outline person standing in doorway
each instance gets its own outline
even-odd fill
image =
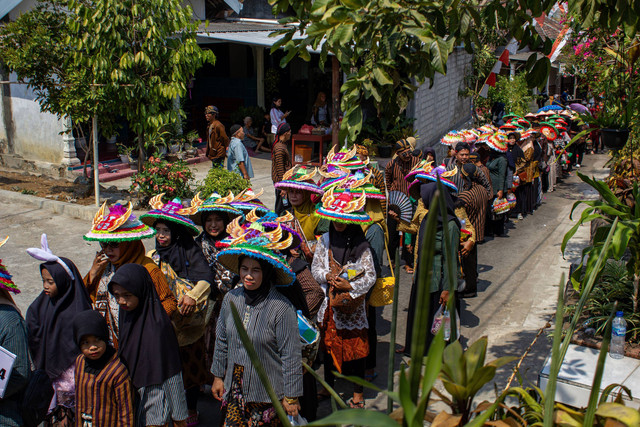
[[[276,134],[278,129],[281,124],[286,123],[286,118],[290,115],[291,111],[284,112],[280,109],[282,105],[282,101],[281,97],[277,96],[273,98],[271,109],[270,111],[271,133]]]
[[[226,133],[224,126],[218,119],[219,111],[217,107],[213,106],[207,106],[205,110],[205,116],[208,123],[208,143],[206,151],[206,155],[212,162],[212,167],[223,167],[225,156],[226,158],[226,150],[229,144],[229,138]]]

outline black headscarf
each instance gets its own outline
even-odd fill
[[[186,279],[194,283],[203,280],[213,284],[213,272],[203,254],[202,250],[198,247],[193,238],[188,232],[185,227],[166,221],[157,220],[155,225],[159,223],[166,225],[171,230],[171,242],[169,246],[165,247],[160,246],[156,240],[156,251],[162,262],[168,263],[179,277]]]
[[[428,154],[431,154],[433,158],[433,163],[436,164],[437,164],[437,158],[435,149],[432,147],[426,147],[423,151],[423,158],[426,159]]]
[[[73,332],[71,327],[73,319],[77,313],[91,309],[90,297],[82,280],[82,276],[73,262],[66,258],[61,258],[74,275],[73,280],[62,266],[56,262],[47,262],[40,265],[40,271],[46,269],[51,275],[56,285],[58,293],[54,298],[49,297],[43,291],[29,307],[27,311],[26,320],[29,338],[29,346],[32,358],[36,368],[45,370],[50,379],[57,379],[66,369],[71,366],[80,352],[75,342]]]
[[[119,285],[138,298],[139,302],[138,306],[132,311],[127,311],[120,309],[119,320],[119,355],[128,369],[135,389],[152,385],[159,385],[180,372],[182,368],[179,352],[179,346],[172,324],[159,299],[151,277],[145,267],[137,264],[125,264],[117,270],[108,286],[109,292],[113,294],[113,284]]]
[[[349,224],[343,232],[338,232],[332,223],[329,229],[329,246],[333,254],[334,259],[342,266],[349,262],[356,262],[365,250],[371,248],[360,225],[354,224]]]
[[[516,170],[516,162],[520,159],[524,159],[524,152],[518,144],[518,140],[512,145],[508,143],[508,150],[506,156],[508,161],[508,165],[512,170]]]
[[[246,289],[243,285],[243,290],[246,304],[250,306],[255,306],[266,299],[272,287],[272,281],[274,274],[274,267],[269,263],[265,261],[254,258],[260,264],[262,271],[262,281],[259,288],[252,290]],[[238,260],[238,265],[241,265],[246,256],[241,256]]]
[[[92,335],[104,341],[107,345],[105,353],[98,360],[92,360],[88,358],[84,358],[86,372],[96,375],[105,367],[115,353],[115,349],[109,344],[109,330],[105,318],[98,312],[91,310],[87,310],[77,314],[73,320],[73,328],[75,341],[79,349],[82,337]]]
[[[421,185],[420,190],[421,198],[426,209],[430,209],[431,203],[438,188],[437,182],[430,182]],[[443,184],[444,193],[442,194],[441,203],[443,200],[446,205],[447,221],[453,220],[460,224],[455,213],[455,203],[451,194]],[[442,228],[442,222],[443,224],[440,208],[438,210],[438,228]],[[420,228],[422,229],[424,224],[426,224],[426,220],[423,220]]]

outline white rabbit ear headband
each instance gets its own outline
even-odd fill
[[[52,253],[49,247],[47,239],[47,235],[43,233],[41,237],[41,248],[29,248],[25,251],[34,258],[41,261],[46,262],[55,262],[61,265],[70,277],[72,280],[76,280],[71,270],[67,264],[59,257]]]

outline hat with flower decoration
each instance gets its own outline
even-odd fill
[[[334,166],[350,170],[365,168],[369,163],[369,159],[362,161],[357,155],[357,147],[354,145],[350,150],[342,149],[336,153],[333,146],[327,155],[327,163]]]
[[[82,237],[89,241],[111,242],[134,241],[152,237],[157,233],[154,229],[141,222],[136,216],[132,214],[132,205],[130,201],[127,207],[120,204],[115,204],[109,208],[109,213],[105,215],[106,201],[101,207],[94,217],[92,229]]]
[[[252,225],[257,224],[261,225],[265,231],[271,231],[280,226],[284,233],[284,239],[287,239],[290,234],[292,237],[291,243],[289,247],[282,249],[293,249],[299,247],[302,239],[298,232],[285,224],[294,220],[294,216],[290,212],[286,211],[284,215],[278,216],[275,212],[270,211],[260,216],[257,212],[257,208],[247,213],[244,223],[241,223],[241,226],[246,229],[250,228]],[[229,235],[226,238],[216,243],[216,247],[223,248],[228,247],[233,239]]]
[[[250,187],[237,195],[229,204],[232,207],[241,211],[245,214],[255,209],[258,214],[265,214],[270,211],[258,198],[263,194],[264,190],[262,189],[256,194]]]
[[[184,207],[179,198],[174,198],[173,200],[163,204],[162,200],[163,192],[150,199],[149,205],[154,209],[140,216],[140,220],[145,224],[151,226],[158,220],[164,220],[184,227],[194,236],[200,233],[195,223],[187,217],[196,214],[203,201],[199,197],[199,193],[195,195],[191,202],[191,206]]]
[[[234,193],[230,192],[227,196],[223,197],[216,193],[211,194],[199,207],[196,214],[191,216],[191,218],[196,225],[202,225],[204,216],[211,212],[220,213],[228,214],[230,219],[234,219],[236,217],[241,217],[241,221],[244,220],[244,213],[240,210],[230,205],[230,204],[235,198]]]
[[[314,168],[302,165],[297,165],[290,169],[283,175],[283,179],[275,184],[274,187],[278,189],[295,189],[304,190],[319,194],[323,194],[323,190],[317,185],[313,179],[317,172],[317,168]]]
[[[416,175],[416,180],[423,182],[437,182],[439,177],[442,183],[450,189],[457,193],[457,187],[449,178],[455,176],[458,172],[458,168],[456,167],[452,170],[447,171],[445,165],[441,165],[431,170],[429,173],[423,174],[421,173]]]
[[[330,188],[323,196],[322,201],[322,206],[315,211],[314,215],[334,221],[349,224],[368,224],[372,222],[370,216],[363,210],[366,202],[366,195],[364,191],[359,189],[351,189],[334,195],[334,188]]]
[[[229,270],[237,274],[239,273],[240,257],[250,257],[260,261],[266,261],[274,267],[275,277],[274,282],[275,286],[289,286],[295,281],[295,275],[284,258],[275,252],[291,247],[293,237],[290,233],[287,238],[280,224],[272,231],[266,231],[263,225],[258,222],[254,222],[247,228],[241,226],[239,218],[235,218],[226,228],[229,235],[229,246],[218,253],[216,260]]]
[[[12,275],[10,275],[7,269],[3,264],[0,258],[0,288],[5,290],[16,294],[20,293],[20,291],[15,284],[12,279]],[[0,248],[8,241],[9,237],[8,236],[0,242]]]

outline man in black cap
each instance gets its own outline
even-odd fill
[[[217,107],[210,105],[205,108],[205,117],[208,123],[208,143],[206,151],[206,155],[212,162],[212,166],[217,167],[223,167],[226,154],[226,150],[229,144],[229,139],[227,135],[223,124],[218,119],[219,111]]]

